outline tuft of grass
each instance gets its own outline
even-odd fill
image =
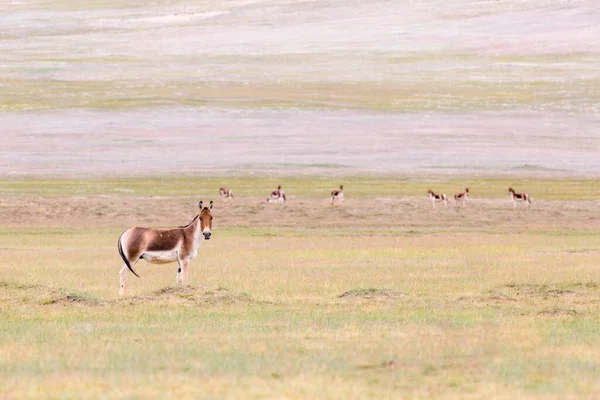
[[[156,291],[150,295],[141,295],[130,298],[126,298],[121,301],[130,304],[162,303],[175,304],[189,303],[191,305],[206,304],[217,305],[248,304],[257,302],[246,293],[233,293],[225,288],[221,287],[213,289],[202,287],[195,287],[187,285],[179,285],[165,287]]]
[[[399,298],[403,298],[407,296],[406,294],[395,290],[372,288],[366,289],[355,289],[344,292],[337,297],[340,298],[349,298],[372,299],[380,299]]]
[[[62,305],[75,303],[85,305],[97,305],[104,304],[104,301],[98,298],[87,293],[83,293],[71,292],[73,293],[61,294],[55,295],[51,297],[42,299],[40,304],[45,305]]]
[[[544,310],[540,311],[537,313],[538,315],[555,316],[576,316],[581,314],[581,313],[573,309],[566,309],[554,308],[552,309]]]

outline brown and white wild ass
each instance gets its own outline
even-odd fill
[[[466,205],[469,201],[469,189],[467,188],[465,188],[465,192],[457,193],[454,195],[454,199],[457,205],[457,207],[460,203],[464,202]]]
[[[340,185],[340,186],[339,190],[333,190],[331,191],[330,204],[333,205],[336,200],[338,201],[342,201],[344,197],[343,189],[343,185]]]
[[[281,189],[281,185],[278,185],[278,186],[277,190],[272,191],[270,195],[266,200],[267,203],[282,203],[286,201],[286,197],[285,192]]]
[[[203,241],[211,239],[213,201],[208,207],[203,207],[203,202],[199,201],[199,207],[200,211],[188,225],[170,229],[155,229],[139,227],[131,227],[121,234],[118,243],[118,250],[125,264],[120,271],[120,296],[128,290],[128,268],[134,275],[139,276],[132,268],[142,258],[150,263],[159,264],[178,262],[179,265],[176,278],[176,283],[185,283],[189,277],[189,262],[197,255],[199,247]]]
[[[230,200],[234,199],[234,196],[232,190],[228,188],[220,188],[219,191],[220,196],[226,199],[226,200]]]
[[[521,202],[521,201],[527,204],[528,207],[532,202],[528,194],[526,193],[516,193],[511,186],[510,188],[509,186],[508,191],[510,196],[513,203],[513,208],[515,208],[517,204],[517,202]]]
[[[435,203],[438,202],[443,202],[446,207],[447,205],[447,198],[446,194],[443,193],[439,194],[434,193],[432,190],[428,190],[428,196],[431,200],[432,202],[432,206],[435,207]]]

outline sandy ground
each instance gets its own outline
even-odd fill
[[[258,235],[263,230],[270,232],[279,229],[292,235],[309,230],[318,229],[321,233],[329,231],[333,235],[355,235],[359,236],[422,233],[468,233],[472,232],[503,233],[560,232],[567,235],[569,231],[597,231],[600,226],[600,218],[595,211],[600,205],[598,201],[549,201],[537,200],[529,209],[520,203],[514,210],[509,199],[472,199],[469,205],[457,208],[452,200],[447,207],[438,204],[435,210],[427,199],[410,197],[380,197],[360,200],[347,199],[340,205],[330,206],[327,200],[305,199],[290,200],[284,205],[274,204],[266,205],[263,198],[244,197],[231,202],[217,200],[213,211],[214,219],[213,233],[218,236],[219,230],[228,228],[257,230]],[[128,226],[173,227],[187,224],[196,215],[196,198],[174,197],[73,196],[64,198],[42,197],[13,197],[3,198],[0,204],[0,219],[5,227],[36,229],[50,227],[72,229],[105,228],[123,230]],[[368,224],[363,223],[368,218]]]
[[[24,124],[21,116],[3,116],[5,145],[1,151],[0,168],[3,176],[89,176],[124,175],[137,176],[175,173],[194,174],[313,174],[334,175],[354,173],[423,173],[428,174],[597,175],[600,171],[600,136],[597,130],[599,119],[593,116],[519,113],[424,114],[391,114],[359,112],[309,111],[234,110],[195,109],[191,110],[155,110],[151,112],[41,112]]]
[[[0,177],[46,176],[71,177],[176,174],[289,174],[424,173],[429,174],[598,175],[600,168],[599,101],[600,85],[600,11],[595,1],[341,1],[290,1],[172,2],[168,5],[101,1],[84,7],[80,2],[13,1],[0,4],[0,137]]]

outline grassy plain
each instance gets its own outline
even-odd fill
[[[33,0],[1,4],[0,122],[2,177],[42,176],[0,180],[0,399],[96,398],[334,398],[600,398],[600,214],[600,182],[596,179],[555,179],[557,173],[595,176],[596,122],[600,90],[597,6],[593,1],[563,2],[550,1],[326,2],[255,1],[197,2]],[[192,265],[190,286],[174,287],[176,266],[135,266],[142,278],[130,277],[131,294],[119,299],[117,237],[131,224],[166,228],[191,221],[200,200],[216,200],[213,240],[204,243]],[[73,180],[47,177],[108,176],[158,166],[161,174],[180,175],[183,167],[201,165],[204,160],[217,170],[242,171],[250,176]],[[428,188],[451,194],[469,186],[473,200],[468,207],[432,207],[425,197]],[[340,179],[261,177],[262,171],[320,171]],[[345,176],[355,171],[427,171],[439,176]],[[512,209],[506,187],[531,193],[532,207]],[[288,205],[265,206],[264,197],[281,182],[289,197]],[[327,194],[343,182],[348,197],[342,205],[328,206]],[[237,198],[229,204],[216,197],[218,186],[231,186]],[[491,174],[456,179],[444,171],[480,170]],[[366,111],[387,116],[385,125],[373,116]],[[507,171],[521,178],[493,176]],[[298,110],[315,112],[293,117]]]
[[[434,398],[591,398],[600,395],[600,271],[598,261],[600,246],[597,182],[581,180],[530,181],[493,178],[478,181],[454,178],[437,180],[359,177],[342,179],[348,196],[343,204],[329,207],[326,194],[338,183],[316,179],[225,178],[76,181],[11,180],[2,182],[0,243],[0,392],[7,398]],[[150,266],[141,262],[135,267],[143,278],[130,277],[131,294],[118,298],[118,271],[122,264],[115,249],[118,236],[128,225],[175,226],[190,221],[199,200],[216,200],[213,240],[203,244],[198,258],[192,262],[190,286],[174,287],[176,265]],[[469,185],[474,199],[468,207],[432,207],[423,195],[427,188],[452,193]],[[535,201],[530,209],[513,209],[504,190],[508,184],[531,193]],[[263,195],[281,181],[291,200],[282,206],[262,205]],[[214,196],[217,187],[228,184],[239,197],[229,204]]]

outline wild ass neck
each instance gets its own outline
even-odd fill
[[[201,231],[201,226],[200,215],[197,215],[192,222],[191,222],[186,226],[182,229],[188,230],[191,234],[193,238],[193,257],[197,254],[199,247],[204,239],[204,236]]]

